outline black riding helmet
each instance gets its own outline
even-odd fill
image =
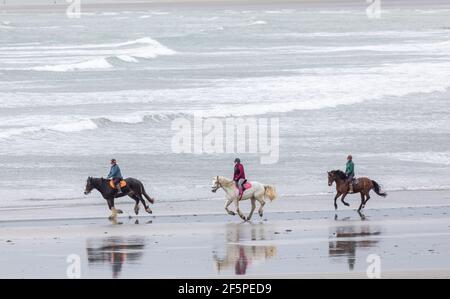
[[[239,158],[237,158],[233,161],[236,163],[240,163],[241,162]]]

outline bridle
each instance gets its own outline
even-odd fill
[[[333,172],[329,172],[328,175],[330,179],[330,176],[332,180],[331,183],[329,181],[328,185],[331,186],[334,184],[332,183],[336,181],[336,174]]]
[[[218,177],[217,175],[216,180],[215,186],[212,187],[212,192],[215,193],[221,188],[223,188],[222,184],[220,183],[219,176]]]

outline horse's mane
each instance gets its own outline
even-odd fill
[[[331,171],[331,172],[336,174],[340,179],[345,180],[348,178],[346,174],[344,174],[346,173],[340,170],[335,170]]]
[[[223,183],[224,184],[229,184],[233,183],[233,180],[231,180],[227,178],[222,176],[218,176],[219,181]]]

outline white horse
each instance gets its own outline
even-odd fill
[[[226,192],[227,201],[225,205],[225,209],[229,215],[235,215],[235,212],[229,210],[228,208],[233,201],[236,207],[236,211],[241,218],[245,221],[250,220],[256,207],[256,201],[260,202],[260,207],[258,212],[261,217],[263,216],[263,208],[265,204],[265,198],[268,197],[272,202],[277,196],[276,191],[274,187],[269,185],[265,185],[261,183],[254,181],[250,182],[251,186],[250,188],[245,190],[242,196],[241,200],[251,199],[251,211],[247,218],[240,210],[239,205],[239,191],[235,184],[235,182],[224,177],[217,176],[213,178],[212,192],[216,193],[218,189],[222,188]]]

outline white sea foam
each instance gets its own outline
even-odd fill
[[[75,122],[71,122],[59,124],[55,124],[47,129],[62,132],[78,132],[88,130],[96,129],[98,126],[92,120],[88,119],[86,120],[82,120]]]
[[[83,45],[9,45],[0,47],[0,57],[4,63],[15,66],[2,69],[27,69],[39,71],[48,71],[61,72],[83,70],[108,69],[115,66],[107,59],[116,58],[128,62],[138,62],[137,58],[149,59],[164,55],[174,55],[176,52],[164,46],[157,41],[147,37],[120,43],[87,44]],[[34,65],[29,67],[26,65]]]
[[[90,103],[122,106],[125,98],[127,105],[139,104],[140,112],[105,114],[98,114],[87,117],[80,117],[76,120],[68,119],[55,119],[40,117],[21,119],[22,118],[0,120],[0,125],[27,124],[27,128],[2,130],[2,139],[41,130],[53,130],[63,132],[73,132],[94,129],[104,122],[137,124],[146,121],[162,121],[201,112],[204,117],[240,117],[290,112],[297,110],[313,110],[352,104],[392,96],[400,97],[414,93],[428,93],[446,90],[450,85],[447,79],[450,75],[450,63],[410,63],[408,64],[396,64],[344,72],[337,72],[326,68],[321,74],[304,76],[252,78],[236,80],[212,80],[212,87],[207,87],[176,90],[105,92],[101,93],[57,93],[44,97],[40,94],[32,94],[28,93],[9,95],[0,94],[0,107],[44,105],[85,105]],[[439,163],[450,164],[450,155],[441,153],[431,155],[404,153],[391,155],[401,160],[423,161],[425,163]],[[142,107],[154,107],[166,107],[166,110],[147,110]],[[192,109],[186,109],[186,103],[191,103]],[[208,104],[213,97],[214,104]]]
[[[98,58],[100,59],[95,59],[77,63],[66,64],[54,65],[41,66],[32,68],[33,70],[38,71],[45,71],[62,72],[82,70],[95,70],[112,68],[113,67],[107,60],[103,58]]]
[[[129,55],[118,55],[117,58],[126,62],[137,62],[139,61],[135,58]]]
[[[253,22],[252,21],[251,25],[266,25],[267,23],[266,21],[262,20],[258,20]]]
[[[90,103],[95,104],[123,104],[125,98],[128,105],[137,104],[149,104],[160,105],[178,113],[178,107],[185,107],[186,103],[191,103],[204,110],[209,114],[218,116],[241,115],[258,115],[268,113],[282,113],[296,110],[319,109],[357,103],[390,96],[399,97],[415,93],[429,93],[439,91],[445,91],[450,85],[450,63],[443,62],[439,63],[412,63],[390,64],[369,68],[353,68],[345,71],[325,68],[293,76],[275,77],[262,77],[241,79],[219,80],[210,80],[207,87],[175,89],[146,90],[111,92],[79,93],[51,93],[46,95],[30,93],[0,93],[0,107],[6,108],[21,107],[56,106],[86,105]],[[210,99],[214,99],[214,105],[210,106]]]
[[[402,152],[398,153],[392,153],[387,156],[403,161],[419,163],[424,163],[440,165],[450,165],[450,152]]]

